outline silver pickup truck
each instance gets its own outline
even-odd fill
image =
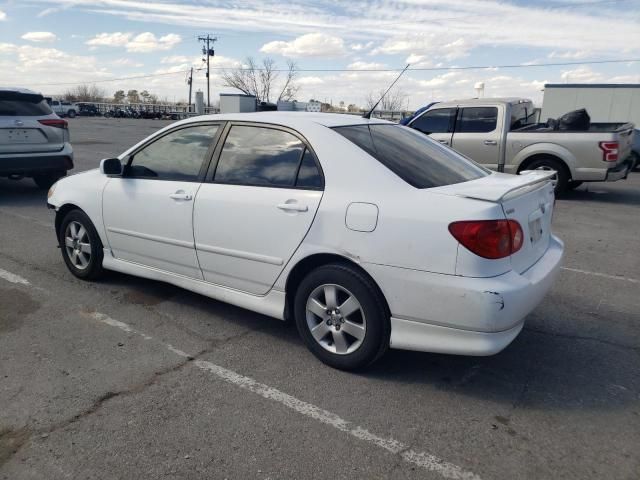
[[[530,100],[515,98],[487,98],[437,103],[410,122],[408,126],[427,134],[490,169],[516,174],[524,170],[544,169],[557,170],[556,194],[560,194],[585,182],[602,181],[614,181],[626,178],[633,165],[631,150],[633,138],[633,123],[592,123],[581,130],[558,129],[552,122],[537,123],[534,107]]]

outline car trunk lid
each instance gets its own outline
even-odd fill
[[[524,240],[522,247],[511,256],[512,268],[520,274],[537,262],[547,249],[550,241],[550,230],[554,204],[553,186],[552,180],[556,172],[538,171],[527,171],[520,175],[513,175],[497,173],[472,181],[440,187],[432,190],[443,194],[459,196],[500,204],[506,219],[516,220],[523,230]]]
[[[54,115],[41,117],[28,117],[0,116],[0,153],[14,153],[18,154],[27,153],[35,153],[59,151],[64,147],[67,133],[65,129],[44,125],[38,120],[47,119],[57,119],[58,117]]]

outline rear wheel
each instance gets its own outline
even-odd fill
[[[532,162],[527,165],[526,170],[555,170],[557,173],[557,177],[555,185],[555,192],[556,196],[562,195],[567,189],[569,181],[569,173],[564,165],[558,160],[552,157],[542,157],[532,161]]]
[[[318,268],[310,272],[301,282],[295,296],[295,317],[298,330],[305,343],[315,356],[325,363],[335,368],[346,370],[362,368],[372,363],[386,351],[389,345],[390,331],[390,321],[386,306],[381,294],[371,279],[352,267],[341,264],[330,264]]]
[[[61,178],[66,177],[66,172],[63,171],[59,172],[53,172],[33,175],[33,179],[35,183],[39,188],[43,190],[47,190],[56,182]]]
[[[69,110],[67,114],[69,118],[75,118],[76,116],[76,111],[74,110]]]
[[[102,263],[103,259],[103,246],[93,224],[87,215],[80,210],[76,209],[67,213],[60,224],[58,232],[58,239],[64,261],[72,274],[84,280],[93,280],[99,278],[103,273]]]

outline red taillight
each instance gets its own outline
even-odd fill
[[[449,225],[449,231],[461,244],[475,254],[488,259],[498,259],[506,257],[516,252],[522,247],[524,239],[523,231],[519,223],[514,220],[485,220],[481,221],[462,221],[454,222]]]
[[[43,120],[37,120],[42,124],[48,126],[65,129],[69,128],[68,127],[68,122],[62,119],[45,119]]]
[[[603,160],[607,162],[615,162],[618,160],[619,150],[619,145],[617,141],[613,142],[600,142],[599,147],[603,152]]]

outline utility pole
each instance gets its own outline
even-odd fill
[[[193,72],[193,67],[191,67],[189,76],[187,80],[188,86],[189,84],[188,106],[188,112],[191,112],[191,108],[192,102],[191,103],[192,96],[192,92]]]
[[[203,44],[202,54],[206,56],[207,70],[206,68],[207,90],[207,107],[210,107],[210,57],[213,57],[215,54],[214,50],[210,46],[217,41],[217,37],[213,37],[209,34],[205,37],[199,36],[198,40],[206,44],[206,48]]]

